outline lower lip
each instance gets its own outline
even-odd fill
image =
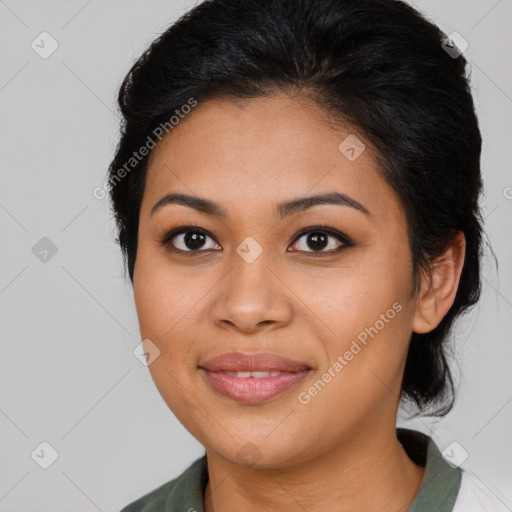
[[[309,374],[310,370],[304,370],[296,372],[284,372],[277,376],[257,378],[253,377],[242,378],[234,377],[222,372],[205,370],[207,369],[201,369],[211,386],[219,393],[235,401],[248,404],[260,403],[270,399],[293,388]]]

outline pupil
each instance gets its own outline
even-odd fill
[[[327,237],[325,234],[319,233],[311,233],[308,237],[308,244],[310,248],[315,249],[322,249],[326,247],[327,245]]]
[[[200,233],[194,232],[187,232],[185,235],[185,243],[189,249],[196,249],[201,247],[204,243],[205,235]]]
[[[201,233],[193,232],[187,232],[185,236],[185,244],[191,249],[197,249],[203,246],[205,241],[205,235]],[[327,235],[320,233],[311,233],[308,237],[308,243],[309,247],[313,249],[320,250],[327,246]]]

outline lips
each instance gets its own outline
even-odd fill
[[[225,353],[207,360],[200,367],[210,371],[250,372],[270,371],[289,372],[297,372],[303,370],[311,369],[309,365],[305,363],[296,361],[276,354],[265,352],[260,352],[251,354],[247,353],[235,352],[233,353]]]
[[[207,381],[212,388],[222,395],[235,401],[247,404],[256,404],[266,401],[294,388],[312,371],[311,367],[305,363],[293,360],[276,354],[259,352],[254,354],[240,353],[229,353],[220,355],[207,360],[199,366]]]

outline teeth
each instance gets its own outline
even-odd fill
[[[257,378],[261,378],[268,377],[270,376],[269,371],[253,371],[255,372],[251,372],[251,376]]]
[[[239,371],[235,372],[229,371],[224,372],[231,376],[239,378],[246,378],[250,377],[257,378],[273,377],[277,376],[282,372],[278,371]]]

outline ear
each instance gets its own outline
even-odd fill
[[[444,252],[422,276],[421,285],[416,304],[416,309],[413,320],[412,331],[420,334],[429,332],[436,328],[452,306],[455,299],[464,262],[466,244],[464,234],[459,231],[453,238]]]

